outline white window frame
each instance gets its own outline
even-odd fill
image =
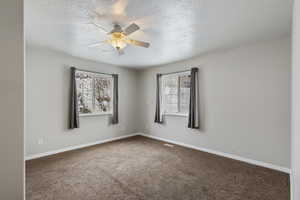
[[[93,76],[93,84],[92,82],[93,88],[93,92],[92,96],[94,97],[92,98],[93,104],[93,112],[95,108],[95,88],[94,77],[103,77],[111,79],[111,110],[108,112],[100,112],[84,113],[80,113],[79,111],[79,117],[97,116],[106,115],[112,115],[113,113],[113,106],[114,96],[113,91],[114,87],[114,83],[112,75],[108,75],[95,72],[89,72],[81,70],[77,70],[77,72],[86,73],[91,74],[89,75]]]
[[[173,76],[177,77],[181,76],[182,75],[191,75],[189,71],[185,71],[187,72],[181,72],[175,73],[164,75],[162,77],[162,85],[161,92],[162,90],[161,101],[161,106],[163,110],[163,115],[172,116],[184,117],[188,117],[188,113],[184,113],[180,112],[180,90],[180,79],[178,78],[178,82],[177,103],[177,110],[178,108],[179,112],[169,112],[165,111],[164,106],[164,96],[163,92],[164,84],[164,79],[169,77],[173,77]]]

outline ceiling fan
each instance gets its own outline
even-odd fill
[[[118,24],[114,24],[114,26],[112,30],[111,31],[106,34],[108,34],[110,38],[104,41],[89,45],[89,47],[93,47],[100,46],[103,42],[109,44],[115,49],[116,49],[120,56],[124,54],[124,49],[128,44],[147,48],[150,46],[150,43],[136,40],[134,40],[128,37],[131,34],[139,30],[140,28],[137,24],[133,23],[131,24],[123,30],[121,26]],[[93,23],[96,27],[101,29],[104,30],[103,27],[102,27],[95,23]]]

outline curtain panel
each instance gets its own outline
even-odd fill
[[[154,122],[157,123],[158,123],[162,124],[163,122],[162,112],[161,107],[161,94],[162,74],[157,74],[156,79],[156,103],[155,118]]]
[[[111,123],[114,124],[118,124],[119,122],[118,105],[118,74],[114,74],[112,75],[113,77],[113,88],[114,86],[113,91],[113,113],[111,119]]]
[[[199,103],[199,76],[199,72],[198,68],[192,68],[191,71],[190,93],[189,111],[188,120],[188,128],[195,129],[200,129],[200,122]]]
[[[77,96],[76,79],[75,75],[76,73],[76,69],[75,67],[71,67],[71,80],[70,95],[70,99],[69,116],[69,129],[79,128],[79,118],[78,105]]]

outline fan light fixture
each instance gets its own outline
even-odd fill
[[[127,45],[125,41],[125,37],[126,37],[123,33],[119,32],[115,32],[111,34],[111,40],[109,42],[115,49],[120,50],[126,47]]]
[[[110,39],[103,41],[105,42],[111,45],[112,45],[113,48],[116,49],[119,54],[120,55],[124,54],[124,51],[123,50],[128,44],[141,47],[148,48],[149,48],[150,44],[151,43],[136,40],[130,39],[128,36],[133,33],[140,29],[138,25],[134,23],[131,24],[123,30],[121,26],[119,24],[115,24],[113,30],[107,33],[110,37]],[[89,47],[95,47],[101,45],[101,43],[97,43],[89,45]],[[100,26],[94,23],[93,23],[95,26],[99,28]]]

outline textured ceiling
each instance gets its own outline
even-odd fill
[[[26,41],[30,44],[42,46],[61,51],[72,55],[115,65],[138,68],[168,63],[192,57],[211,50],[230,47],[245,43],[273,38],[281,37],[290,33],[292,21],[292,0],[171,0],[25,0],[25,27]],[[92,11],[96,11],[103,16],[97,19],[97,23],[106,29],[111,30],[115,21],[125,27],[134,21],[142,29],[132,34],[131,38],[150,42],[152,46],[148,49],[132,46],[125,47],[125,55],[119,56],[109,45],[104,43],[100,46],[92,48],[87,45],[108,39],[105,32],[90,24]]]

